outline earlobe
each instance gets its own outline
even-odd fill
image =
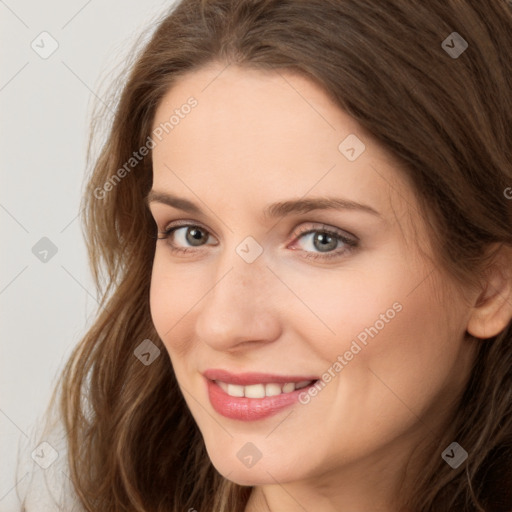
[[[491,338],[497,335],[505,329],[512,319],[512,253],[509,247],[501,247],[490,265],[486,274],[486,278],[483,284],[483,289],[476,299],[467,327],[467,332],[476,338],[485,339]]]

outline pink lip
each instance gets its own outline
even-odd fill
[[[208,370],[203,373],[206,383],[210,401],[215,411],[225,417],[243,421],[253,421],[267,418],[296,403],[300,394],[308,390],[310,386],[288,393],[284,393],[276,396],[259,398],[233,397],[227,394],[215,381],[221,381],[229,384],[248,385],[262,383],[281,383],[307,381],[316,381],[317,377],[303,376],[282,376],[259,373],[245,373],[236,375],[223,370]]]

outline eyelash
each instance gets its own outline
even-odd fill
[[[320,233],[329,235],[342,242],[347,246],[344,248],[325,253],[313,253],[306,251],[304,258],[318,260],[316,259],[329,260],[333,258],[340,257],[345,254],[354,250],[358,245],[357,239],[352,239],[345,236],[332,228],[324,227],[319,228],[307,228],[299,229],[294,235],[294,241],[298,240],[305,235],[313,233]],[[209,231],[199,224],[184,222],[183,223],[170,225],[163,232],[159,232],[158,240],[168,240],[175,231],[179,229],[188,227],[199,228],[209,235]],[[191,248],[176,247],[169,240],[168,244],[172,252],[182,254],[196,252]]]

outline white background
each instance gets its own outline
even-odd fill
[[[19,510],[15,474],[18,440],[27,434],[47,404],[58,373],[72,349],[90,325],[96,310],[95,292],[90,276],[78,213],[85,172],[85,154],[92,108],[104,79],[108,82],[113,68],[123,62],[138,35],[172,5],[172,1],[101,0],[35,1],[0,0],[0,102],[1,150],[0,223],[2,232],[0,270],[1,345],[0,364],[0,512]],[[41,262],[32,252],[32,247],[43,237],[49,238],[59,251],[46,262]],[[30,47],[33,40],[43,49],[49,49],[52,40],[37,38],[45,30],[58,42],[58,49],[45,60]]]

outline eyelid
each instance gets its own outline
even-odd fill
[[[166,224],[163,230],[159,234],[165,235],[166,234],[173,229],[177,229],[181,227],[198,227],[206,231],[209,235],[213,235],[214,237],[218,238],[216,234],[209,228],[200,222],[193,220],[180,219],[180,220],[173,221]]]
[[[353,241],[355,243],[359,242],[359,238],[355,235],[345,230],[323,223],[310,223],[314,225],[306,228],[300,228],[296,231],[294,231],[294,236],[297,238],[311,232],[327,232],[345,239]]]

